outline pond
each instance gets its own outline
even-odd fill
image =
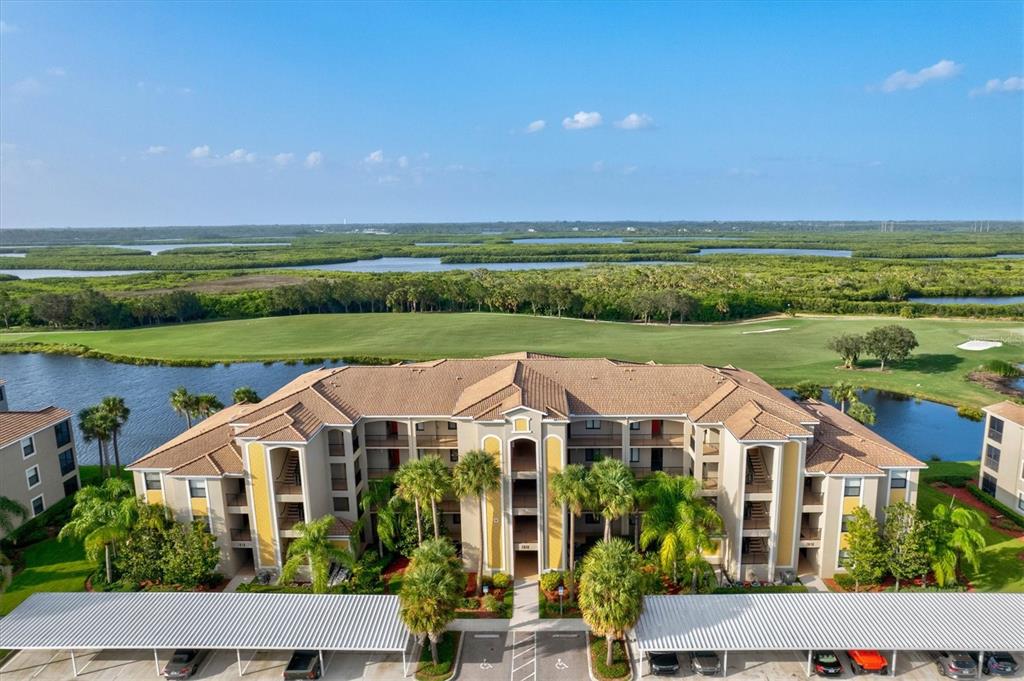
[[[704,248],[699,251],[698,255],[730,254],[735,255],[783,255],[851,258],[852,250],[784,248]]]
[[[56,269],[0,269],[0,274],[9,274],[25,280],[58,277],[97,277],[114,276],[146,273],[150,270],[78,270]]]
[[[376,259],[359,260],[351,262],[284,267],[288,269],[321,270],[356,272],[435,272],[455,270],[466,270],[485,269],[497,271],[543,269],[560,269],[586,267],[592,265],[637,265],[674,264],[661,261],[621,262],[597,263],[568,261],[548,262],[461,263],[442,263],[440,258],[403,257],[384,257]],[[673,263],[685,265],[689,263]]]
[[[909,302],[933,304],[938,305],[953,305],[970,304],[993,305],[1007,305],[1024,303],[1024,296],[968,296],[964,297],[916,297],[908,298]]]
[[[291,244],[287,242],[263,243],[240,243],[220,242],[218,243],[172,243],[150,244],[121,244],[111,245],[97,244],[93,246],[141,250],[148,250],[152,256],[168,250],[187,248],[216,247],[240,247],[238,248],[269,246],[290,246]]]
[[[235,387],[250,385],[263,397],[314,366],[247,363],[205,368],[141,366],[113,364],[101,360],[51,355],[21,355],[0,355],[0,375],[6,379],[11,409],[33,409],[55,404],[75,413],[112,393],[124,397],[132,413],[121,439],[126,460],[134,459],[152,450],[183,431],[186,423],[170,409],[167,395],[181,384],[193,392],[213,392],[227,405]],[[861,399],[876,410],[879,422],[872,428],[897,445],[924,460],[934,455],[951,460],[977,459],[981,440],[982,424],[960,418],[953,407],[876,391],[864,391]],[[76,441],[81,460],[86,463],[97,462],[96,446]]]
[[[511,243],[518,244],[620,244],[624,242],[623,238],[617,237],[531,237],[529,238],[523,238],[513,239]]]

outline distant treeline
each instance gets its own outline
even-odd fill
[[[188,282],[179,274],[132,276],[132,280],[148,279],[145,287],[105,279],[8,282],[0,286],[0,320],[7,326],[38,326],[94,328],[118,328],[187,321],[334,312],[494,311],[615,320],[722,322],[778,312],[994,317],[1024,317],[1024,305],[931,305],[907,302],[908,297],[923,295],[1024,295],[1024,261],[929,262],[856,261],[838,269],[820,259],[744,259],[736,255],[730,260],[689,266],[595,267],[572,270],[533,270],[498,272],[487,270],[383,274],[302,272],[289,277],[295,284],[273,279],[273,287],[227,292],[204,292],[208,274]],[[188,285],[189,289],[160,290],[161,276],[168,286]]]

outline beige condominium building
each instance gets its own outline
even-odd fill
[[[279,568],[298,521],[334,514],[336,541],[360,547],[373,539],[372,521],[361,537],[351,537],[368,480],[389,476],[410,459],[436,454],[451,467],[469,450],[492,453],[503,472],[500,489],[486,496],[482,538],[475,499],[443,501],[444,522],[471,567],[483,550],[486,569],[527,576],[567,566],[567,511],[552,499],[550,479],[570,463],[589,465],[605,456],[623,460],[641,480],[656,471],[698,478],[702,494],[721,513],[726,531],[709,560],[731,579],[772,579],[788,571],[807,570],[827,576],[842,568],[845,517],[861,504],[877,515],[893,500],[915,502],[918,472],[925,465],[830,406],[817,402],[795,403],[752,373],[731,367],[645,364],[600,359],[568,359],[529,352],[476,359],[454,359],[390,366],[353,366],[312,370],[256,404],[230,406],[132,464],[137,492],[148,500],[167,504],[179,519],[206,518],[223,548],[223,570],[229,574],[242,566]],[[576,544],[597,540],[603,529],[595,508],[576,522]],[[635,531],[635,517],[616,522],[616,531],[630,537]]]
[[[1019,513],[1024,514],[1024,405],[1005,401],[984,408],[986,415],[981,457],[979,487],[1005,505]]]
[[[0,495],[18,502],[28,510],[28,517],[34,517],[79,488],[79,479],[69,412],[63,409],[52,406],[36,411],[10,411],[7,407],[7,386],[0,380],[0,392],[2,396],[0,412]]]

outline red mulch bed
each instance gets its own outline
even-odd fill
[[[388,579],[395,574],[405,573],[404,572],[410,562],[409,559],[403,556],[398,556],[392,560],[392,561],[381,574],[382,578]]]
[[[861,585],[860,592],[874,593],[881,592],[895,586],[895,579],[890,576],[878,584],[872,585]],[[824,578],[823,580],[829,590],[839,592],[848,592],[842,587],[833,578]],[[911,580],[903,580],[900,587],[911,586],[919,587],[923,584],[919,578],[915,578]],[[967,581],[963,574],[958,574],[958,580],[961,584],[965,584],[968,591],[975,591],[974,587]],[[934,575],[929,572],[929,578],[928,585],[933,586],[935,585]],[[849,592],[853,592],[852,588]]]
[[[993,529],[1010,538],[1024,538],[1024,530],[1015,526],[1011,529],[997,524],[997,520],[1005,517],[1003,513],[989,506],[984,502],[972,495],[968,489],[955,487],[939,482],[932,484],[932,487],[940,490],[944,493],[954,497],[964,505],[977,510],[987,517]]]

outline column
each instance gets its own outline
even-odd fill
[[[769,548],[768,581],[773,582],[775,578],[775,568],[777,561],[778,539],[778,529],[780,509],[780,499],[782,464],[784,454],[783,446],[772,446],[772,496],[770,504],[770,525]]]

